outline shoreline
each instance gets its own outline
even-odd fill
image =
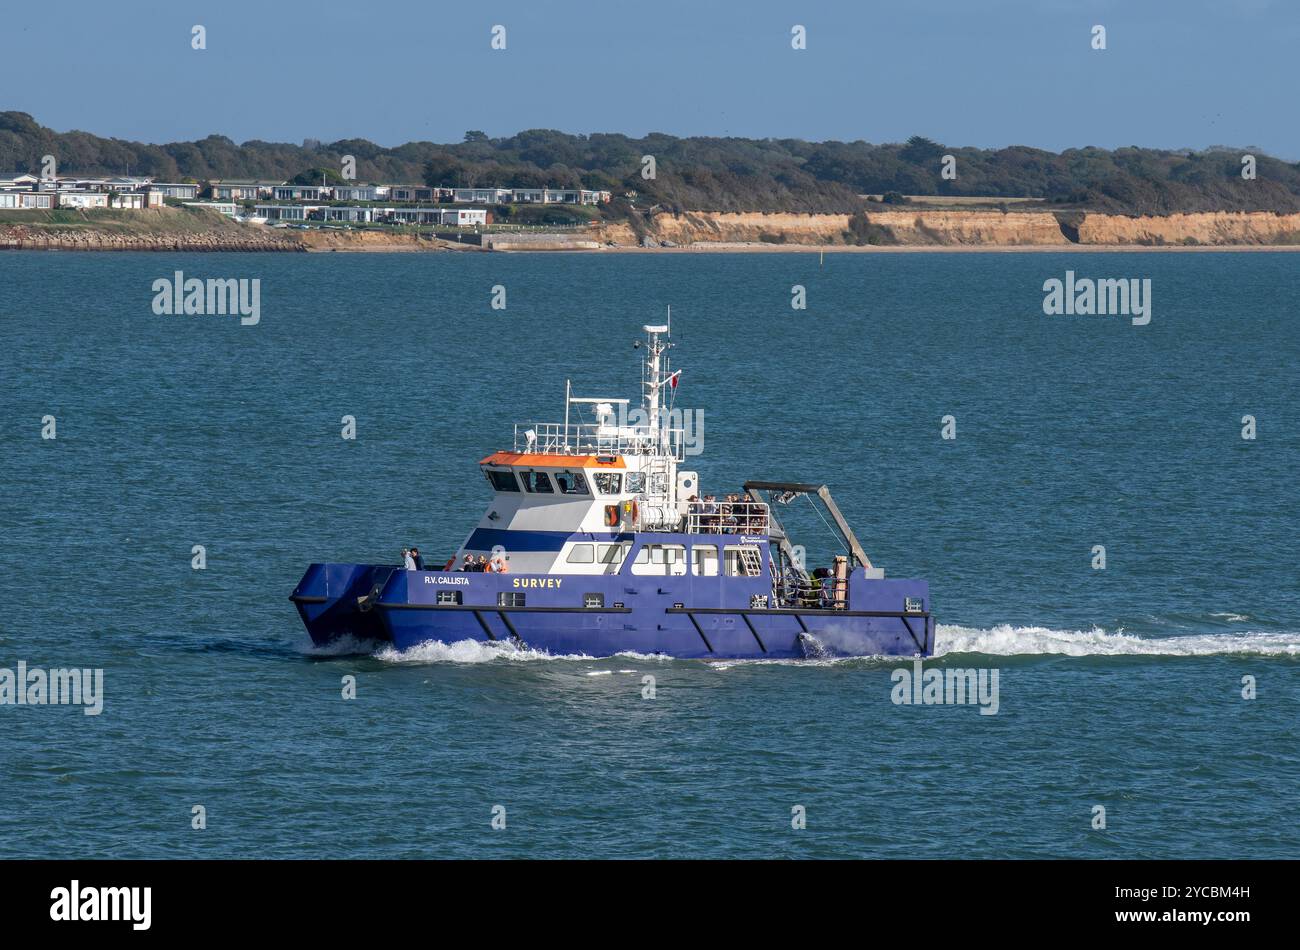
[[[1298,244],[1231,244],[1169,245],[1147,244],[992,244],[856,245],[777,244],[766,242],[701,242],[671,247],[627,245],[605,246],[566,246],[563,240],[545,246],[488,248],[442,241],[414,240],[409,235],[397,240],[338,241],[309,243],[304,241],[264,242],[206,238],[192,242],[179,235],[174,239],[100,242],[82,239],[64,241],[48,236],[35,240],[0,240],[0,252],[107,253],[268,253],[349,254],[394,253],[406,254],[453,253],[627,255],[655,254],[674,255],[741,254],[849,254],[1092,253],[1243,253],[1300,252]]]

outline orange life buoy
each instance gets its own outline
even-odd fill
[[[634,498],[631,503],[630,514],[631,512],[631,519],[633,523],[637,523],[639,516],[639,507],[637,502]]]
[[[605,525],[612,527],[617,525],[619,521],[618,505],[605,505]]]

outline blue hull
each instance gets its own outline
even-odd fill
[[[849,575],[849,609],[776,609],[760,606],[771,593],[770,582],[760,577],[603,575],[525,575],[400,570],[390,566],[355,564],[312,564],[291,596],[314,642],[324,645],[342,636],[387,641],[402,650],[424,642],[501,641],[556,655],[608,656],[627,652],[699,659],[932,654],[934,635],[927,582],[919,580],[868,579],[860,569]]]

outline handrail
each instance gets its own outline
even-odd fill
[[[670,457],[680,462],[685,460],[685,428],[656,428],[649,426],[621,426],[609,424],[516,423],[514,427],[514,451],[541,454],[601,454]]]
[[[750,534],[767,535],[769,523],[769,512],[767,503],[748,501],[723,501],[688,502],[685,528],[688,533],[727,534]]]

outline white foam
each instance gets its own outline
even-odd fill
[[[310,656],[341,656],[353,654],[369,654],[381,647],[383,641],[366,639],[361,639],[349,634],[337,638],[323,645],[318,645],[305,638],[294,642],[294,648],[300,653]]]
[[[560,660],[579,660],[590,661],[596,658],[586,655],[553,655],[543,651],[519,648],[512,643],[504,641],[485,642],[467,639],[448,644],[441,641],[427,641],[400,651],[389,645],[372,655],[377,659],[385,662],[408,664],[458,663],[468,664],[485,663],[500,659],[515,661]]]
[[[1056,630],[1043,627],[1001,625],[985,629],[939,624],[936,631],[936,656],[950,654],[1103,656],[1122,655],[1166,656],[1194,656],[1227,654],[1300,655],[1300,634],[1251,632],[1157,637],[1141,637],[1119,631],[1111,632],[1095,627],[1090,630]]]
[[[1300,634],[1251,632],[1150,637],[1142,637],[1120,631],[1110,632],[1098,627],[1087,630],[1062,630],[1036,626],[1000,625],[986,629],[941,624],[937,626],[935,656],[973,654],[1004,656],[1061,655],[1066,656],[1182,656],[1231,655],[1300,656]],[[398,664],[473,664],[497,661],[579,661],[588,663],[599,658],[584,654],[557,655],[540,650],[522,649],[507,641],[484,642],[470,639],[449,643],[430,641],[399,651],[388,645],[371,654],[378,660]],[[828,656],[804,659],[726,659],[708,663],[712,669],[724,670],[737,666],[764,665],[818,666],[877,659],[895,663],[899,657]],[[625,660],[674,663],[672,656],[626,652],[614,655]],[[628,675],[636,670],[591,670],[585,675],[602,676],[616,672]],[[357,652],[355,640],[339,652]],[[334,644],[310,652],[335,652]]]

